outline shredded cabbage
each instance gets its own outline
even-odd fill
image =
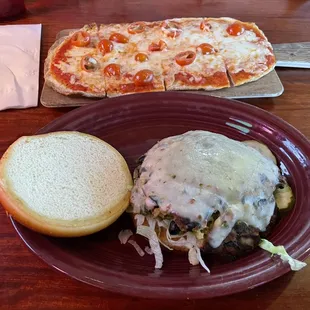
[[[133,232],[129,229],[125,229],[127,230],[121,230],[118,236],[119,240],[120,240],[121,244],[126,244],[129,239],[133,234]]]
[[[144,250],[147,254],[152,255],[153,255],[153,253],[152,249],[148,246],[146,246]]]
[[[143,216],[143,222],[141,217],[135,218],[140,225],[137,225],[137,229],[136,233],[143,236],[149,240],[150,250],[145,247],[145,251],[149,254],[153,253],[155,257],[155,268],[160,269],[163,264],[163,255],[161,250],[160,243],[171,251],[172,249],[161,241],[158,237],[155,231],[156,226],[166,228],[166,237],[169,243],[173,245],[181,247],[185,247],[189,250],[188,255],[189,262],[193,265],[197,265],[200,263],[205,270],[210,273],[210,271],[203,260],[201,254],[199,247],[197,245],[197,238],[192,232],[188,232],[181,236],[171,236],[169,230],[169,221],[159,221],[152,218]],[[149,226],[143,226],[144,220],[145,218]],[[178,238],[177,240],[173,240],[173,238]]]
[[[145,255],[144,251],[142,249],[138,244],[137,242],[133,240],[129,240],[128,243],[132,245],[133,245],[133,246],[138,253],[141,257]]]
[[[196,265],[200,263],[201,265],[206,271],[210,273],[209,269],[206,265],[202,258],[200,249],[197,245],[197,240],[194,234],[195,233],[189,232],[185,233],[179,240],[172,240],[172,236],[170,234],[168,230],[167,229],[166,237],[167,235],[167,239],[173,246],[173,244],[177,246],[183,246],[189,249],[188,256],[189,261],[192,265]]]
[[[150,228],[154,231],[155,231],[156,224],[157,220],[154,219],[148,216],[147,218],[146,216],[146,219],[148,223]]]
[[[170,220],[160,220],[162,221],[157,221],[157,223],[159,227],[163,227],[167,229],[168,229],[170,224]]]
[[[283,246],[275,246],[269,241],[265,239],[261,239],[259,246],[260,247],[265,250],[269,252],[273,255],[275,254],[280,256],[280,257],[284,262],[288,262],[290,266],[292,271],[297,271],[301,269],[307,265],[307,264],[298,260],[294,259],[288,254]]]
[[[134,218],[135,218],[136,222],[136,225],[139,226],[143,224],[145,219],[145,216],[141,214],[136,214]]]
[[[209,273],[210,273],[210,270],[209,269],[202,258],[200,249],[197,247],[196,246],[196,251],[199,262],[204,269]]]
[[[141,226],[137,226],[137,230],[136,233],[141,235],[145,237],[149,240],[149,242],[151,249],[154,254],[155,258],[155,267],[156,269],[160,269],[162,267],[163,263],[163,257],[162,252],[160,246],[159,240],[155,232],[155,230],[150,227],[145,226],[143,225],[139,225]]]
[[[173,249],[159,239],[158,240],[160,243],[162,245],[169,250],[172,251]]]
[[[188,259],[191,265],[198,265],[199,263],[198,257],[197,254],[195,247],[193,247],[189,249],[188,254]]]
[[[181,247],[183,246],[189,248],[191,247],[188,241],[182,236],[175,236],[175,238],[180,238],[177,240],[172,240],[173,236],[170,235],[169,229],[166,229],[166,237],[168,241],[171,245],[173,245]]]

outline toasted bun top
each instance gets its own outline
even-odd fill
[[[0,201],[6,210],[18,221],[32,229],[47,234],[57,236],[80,236],[95,232],[107,226],[116,220],[128,206],[130,189],[132,185],[132,178],[125,160],[113,147],[96,137],[78,132],[58,132],[48,134],[26,137],[22,137],[12,144],[3,156],[0,163]]]

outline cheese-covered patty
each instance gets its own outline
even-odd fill
[[[131,200],[134,213],[143,213],[152,211],[157,207],[162,214],[167,214],[173,217],[180,217],[194,224],[198,229],[203,230],[208,226],[208,222],[216,212],[220,213],[208,235],[208,242],[214,248],[218,248],[231,231],[236,222],[240,220],[262,231],[266,229],[274,212],[275,202],[273,193],[279,181],[279,169],[271,159],[265,157],[255,149],[241,142],[230,139],[222,135],[204,131],[191,131],[184,134],[167,138],[160,141],[147,152],[139,171],[139,176],[132,191]]]

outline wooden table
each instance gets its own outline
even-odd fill
[[[270,283],[247,292],[211,300],[171,301],[151,300],[127,297],[103,291],[78,282],[52,270],[29,251],[18,237],[1,207],[0,212],[0,309],[129,309],[179,309],[233,309],[245,307],[245,309],[310,309],[310,266],[298,273],[290,273]],[[40,0],[26,2],[28,13],[24,17],[6,23],[43,23],[41,62],[40,90],[43,84],[42,65],[57,32],[65,28],[76,28],[90,22],[104,23],[162,19],[174,17],[201,16],[209,16],[213,17],[228,16],[243,20],[256,22],[264,31],[272,43],[283,43],[309,41],[310,0],[271,0],[267,1],[243,0],[226,1],[222,0],[184,0],[174,1],[152,0],[112,0],[108,1],[92,0]],[[267,110],[289,122],[309,138],[310,134],[310,70],[302,69],[279,69],[277,71],[283,83],[285,90],[281,97],[270,99],[243,100]],[[33,109],[0,112],[0,155],[17,138],[23,135],[33,134],[42,126],[69,111],[69,109],[48,109],[41,106]]]

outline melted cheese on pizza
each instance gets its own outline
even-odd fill
[[[146,90],[151,91],[155,89],[164,90],[164,80],[167,89],[201,89],[211,90],[230,86],[227,74],[229,73],[235,86],[262,76],[271,70],[275,64],[272,48],[262,32],[253,24],[242,23],[230,18],[211,19],[199,18],[177,18],[158,22],[142,22],[127,24],[121,24],[101,25],[99,28],[94,24],[83,27],[80,32],[90,36],[90,42],[87,46],[74,43],[70,45],[70,37],[62,44],[67,44],[65,53],[61,52],[59,57],[55,55],[56,60],[53,64],[59,71],[54,75],[61,83],[74,85],[78,84],[83,85],[90,89],[96,89],[101,93],[109,89],[121,93],[119,88],[125,83],[133,83],[132,78],[136,73],[142,70],[150,70],[154,75],[153,85],[147,85]],[[181,55],[178,54],[190,51],[195,54],[194,60],[185,64],[175,60]],[[228,28],[235,23],[241,23],[244,28],[240,34],[236,35],[229,34]],[[114,64],[119,66],[120,76],[109,74],[105,75],[104,70],[107,66]],[[104,45],[97,46],[102,39],[111,40],[113,47],[112,51],[104,52]],[[135,57],[139,53],[147,54],[147,61],[138,61]],[[211,52],[203,52],[199,46],[203,44],[215,49]],[[81,63],[85,57],[91,57],[90,65],[85,67]],[[75,37],[75,41],[81,39],[81,35]],[[135,24],[143,26],[135,28]],[[143,91],[143,87],[139,87],[139,91]],[[72,33],[73,37],[77,32]],[[96,67],[88,70],[92,66]],[[235,77],[240,72],[239,76]]]
[[[225,19],[210,19],[206,21],[211,25],[211,30],[218,44],[220,52],[224,59],[229,72],[232,73],[236,73],[243,71],[253,74],[260,74],[270,69],[268,63],[267,57],[273,55],[272,51],[272,47],[270,43],[264,39],[265,37],[254,24],[251,30],[245,28],[244,32],[236,36],[227,34],[227,28],[237,21],[233,19],[227,18]],[[257,33],[252,30],[257,28]]]
[[[102,57],[96,53],[96,49],[88,47],[73,47],[65,53],[66,59],[65,61],[61,61],[57,64],[54,65],[64,73],[67,73],[71,75],[69,81],[70,85],[79,84],[89,88],[91,90],[95,90],[101,92],[105,90],[105,85],[100,68],[100,63],[102,63]],[[82,69],[81,64],[83,57],[88,56],[86,55],[90,55],[98,62],[98,69],[89,72]]]
[[[258,74],[268,70],[268,64],[267,66],[266,56],[270,55],[271,57],[272,53],[266,46],[262,45],[258,45],[251,42],[244,41],[240,41],[233,45],[229,44],[222,44],[220,50],[224,58],[229,71],[233,73],[237,73],[242,70],[254,74]]]

